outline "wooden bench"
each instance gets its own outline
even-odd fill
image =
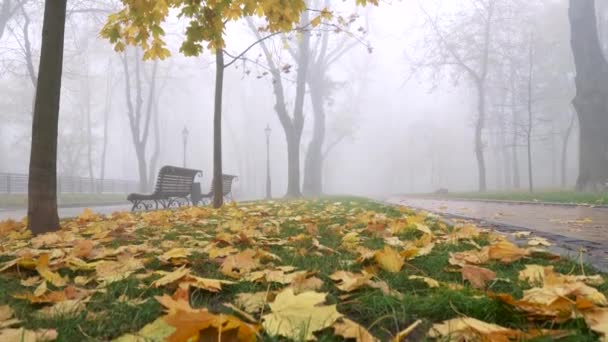
[[[233,175],[222,174],[223,195],[224,201],[233,201],[232,189],[233,181],[239,178]],[[213,182],[212,181],[210,193],[204,194],[200,194],[200,188],[197,193],[193,192],[192,199],[192,203],[196,204],[199,202],[207,203],[213,200],[214,192]]]
[[[163,166],[159,171],[154,192],[150,194],[143,194],[133,193],[128,195],[127,200],[133,204],[132,211],[139,209],[149,210],[154,206],[158,209],[160,204],[163,208],[167,208],[176,205],[188,204],[191,200],[190,198],[194,184],[194,180],[197,175],[201,175],[203,171],[172,166]]]

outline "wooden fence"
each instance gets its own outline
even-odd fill
[[[85,194],[100,193],[123,193],[125,194],[138,191],[139,183],[135,181],[110,179],[93,179],[85,177],[58,176],[58,193],[81,193]],[[24,174],[4,173],[0,173],[0,194],[25,194],[28,190],[28,175]]]

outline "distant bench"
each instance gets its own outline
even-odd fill
[[[233,200],[232,191],[233,180],[239,179],[234,175],[222,174],[222,194],[224,201]],[[199,202],[203,203],[207,203],[212,201],[214,196],[214,186],[212,181],[211,189],[209,193],[205,194],[201,194],[200,187],[193,187],[193,191],[191,197],[193,204],[197,204]]]
[[[203,171],[172,166],[164,166],[159,171],[154,192],[150,194],[143,194],[135,193],[129,194],[127,198],[133,205],[131,210],[141,209],[150,210],[154,205],[157,210],[160,204],[164,209],[176,205],[189,204],[195,177],[200,174],[202,176]]]
[[[158,209],[159,207],[166,208],[191,204],[194,205],[210,203],[214,195],[214,188],[212,183],[210,192],[205,194],[201,193],[200,183],[193,181],[197,175],[201,175],[203,171],[172,166],[164,166],[160,170],[158,175],[154,192],[150,194],[143,194],[133,193],[128,195],[127,200],[133,204],[131,211],[139,209],[143,210]],[[238,176],[222,174],[223,197],[225,201],[229,200],[233,200],[232,191],[232,183]]]

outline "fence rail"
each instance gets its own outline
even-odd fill
[[[94,179],[83,177],[58,176],[58,193],[81,193],[85,194],[102,193],[123,193],[125,194],[138,191],[139,183],[135,181],[110,179]],[[28,175],[24,174],[6,173],[0,173],[0,194],[25,194],[28,190]]]

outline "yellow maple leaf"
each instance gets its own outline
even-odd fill
[[[172,272],[166,273],[163,276],[152,283],[152,286],[157,288],[163,286],[173,283],[183,278],[189,274],[190,270],[188,269],[184,266],[183,266],[178,269]]]
[[[266,332],[271,335],[280,335],[295,340],[314,340],[314,332],[330,327],[336,320],[343,316],[336,309],[336,305],[320,305],[325,301],[326,293],[308,292],[304,292],[295,296],[293,289],[287,288],[277,295],[274,302],[270,304],[271,313],[263,316],[263,326]]]
[[[400,271],[403,266],[405,262],[403,257],[397,252],[389,246],[385,246],[383,250],[377,251],[374,256],[375,260],[381,268],[388,272],[395,273]]]
[[[58,273],[52,272],[49,268],[49,254],[45,253],[40,255],[37,261],[36,269],[39,274],[45,279],[57,287],[62,287],[67,284],[67,280],[59,275]]]

